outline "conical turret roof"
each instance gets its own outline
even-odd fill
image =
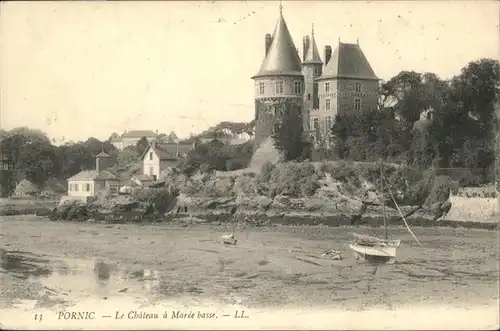
[[[298,53],[285,21],[281,12],[272,37],[272,41],[266,56],[261,66],[259,71],[253,78],[276,75],[302,76],[301,61]]]
[[[305,55],[304,62],[304,64],[320,64],[324,63],[321,60],[317,46],[314,36],[314,28],[313,26],[312,30],[309,46]]]
[[[375,74],[373,70],[358,44],[339,43],[339,44],[325,68],[321,77],[317,78],[318,80],[338,78],[358,79],[375,80],[380,80]]]

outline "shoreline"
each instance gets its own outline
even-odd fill
[[[12,213],[7,215],[0,211],[0,217],[29,216],[46,217],[45,221],[76,223],[117,224],[142,224],[146,225],[155,224],[175,224],[179,223],[188,224],[211,224],[215,225],[243,223],[255,227],[271,227],[275,225],[288,226],[306,226],[347,227],[355,228],[360,227],[383,228],[383,215],[359,215],[353,223],[353,216],[344,214],[280,213],[272,212],[264,213],[240,212],[234,215],[226,212],[202,212],[171,214],[154,214],[146,215],[139,219],[132,213],[95,214],[90,216],[78,217],[74,219],[67,220],[55,217],[51,211],[45,208],[40,209],[30,210],[25,213],[21,212]],[[479,229],[488,230],[499,230],[499,221],[481,221],[435,220],[423,217],[411,217],[406,219],[409,226],[414,227],[430,228],[430,227]],[[388,217],[389,227],[405,227],[404,223],[397,217]],[[251,218],[252,222],[241,222],[246,218]]]

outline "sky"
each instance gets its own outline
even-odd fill
[[[57,142],[85,140],[90,136],[105,140],[114,132],[144,129],[168,133],[174,130],[180,138],[199,132],[222,121],[251,121],[254,115],[252,76],[258,71],[264,56],[264,35],[273,32],[279,13],[279,1],[203,1],[105,2],[101,1],[75,2],[15,2],[0,3],[0,128],[4,129],[25,126],[41,129]],[[377,76],[386,81],[403,70],[435,73],[442,78],[450,78],[469,62],[485,57],[499,59],[499,1],[310,1],[283,1],[283,14],[297,48],[302,49],[302,37],[310,33],[314,22],[315,36],[322,59],[325,45],[336,47],[338,41],[355,43],[357,39]]]

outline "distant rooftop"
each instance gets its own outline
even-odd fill
[[[77,174],[69,178],[68,181],[82,181],[89,180],[87,181],[94,180],[118,180],[118,178],[109,172],[104,170],[99,173],[98,174],[96,170],[82,170]]]
[[[189,143],[156,143],[153,145],[148,146],[141,156],[141,160],[143,159],[146,153],[150,147],[155,151],[160,160],[177,160],[185,154],[186,154],[193,148],[193,144]]]
[[[123,138],[140,138],[144,137],[148,138],[152,138],[157,136],[156,133],[151,130],[132,130],[134,131],[129,131],[123,134],[122,137]]]

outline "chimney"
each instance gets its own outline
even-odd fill
[[[179,143],[177,140],[176,147],[176,156],[179,157]]]
[[[272,42],[272,38],[271,33],[270,35],[269,33],[265,35],[265,54],[267,57],[268,52]]]
[[[305,61],[305,57],[306,59],[307,52],[309,48],[309,36],[304,36],[303,39],[303,61]]]
[[[100,157],[96,157],[96,171],[99,175],[100,169]]]
[[[325,66],[327,65],[331,58],[332,53],[332,49],[330,45],[326,45],[324,48],[325,60]]]

